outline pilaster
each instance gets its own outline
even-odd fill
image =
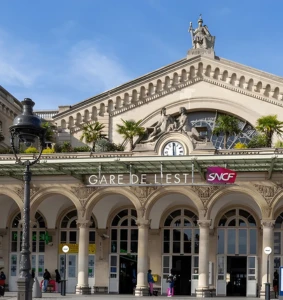
[[[270,267],[269,268],[269,274],[268,279],[267,276],[267,261],[269,258],[269,266],[270,266],[274,264],[270,263],[273,262],[273,252],[269,255],[265,254],[264,250],[266,246],[267,247],[271,247],[272,250],[273,248],[273,232],[275,221],[276,220],[271,220],[267,219],[269,220],[263,220],[261,221],[262,229],[262,253],[261,274],[261,287],[260,296],[261,298],[265,298],[265,283],[270,282],[268,283],[272,282],[273,277],[269,275],[274,274],[273,273]]]
[[[136,222],[136,223],[138,227],[138,250],[137,273],[137,284],[135,290],[135,296],[148,296],[148,285],[147,281],[148,261],[148,236],[149,232],[150,220],[149,220],[142,218],[138,218]]]
[[[198,287],[196,290],[196,297],[200,297],[201,298],[205,297],[208,293],[209,283],[208,285],[209,265],[209,229],[211,222],[211,220],[199,220],[198,223],[200,231],[199,255],[199,270]]]
[[[88,260],[89,232],[89,227],[91,223],[89,220],[77,220],[77,225],[79,229],[79,243],[78,264],[78,282],[76,288],[76,294],[91,294],[91,289],[88,285]]]

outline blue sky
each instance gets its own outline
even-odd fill
[[[283,20],[281,16],[283,9],[283,1],[243,0],[234,1],[220,0],[215,1],[207,0],[198,1],[186,0],[26,0],[1,1],[0,36],[0,84],[20,100],[26,97],[32,98],[36,103],[35,109],[55,109],[60,105],[71,105],[185,57],[187,50],[192,46],[188,31],[189,21],[196,27],[199,14],[202,13],[203,19],[212,34],[216,36],[216,55],[278,75],[283,76],[282,60],[283,56]]]

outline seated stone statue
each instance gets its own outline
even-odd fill
[[[153,141],[159,137],[162,134],[166,132],[170,131],[174,129],[174,119],[171,115],[167,115],[166,113],[166,109],[165,107],[161,109],[161,117],[155,126],[147,128],[149,132],[150,131],[153,130],[150,134],[148,139],[145,141],[143,142],[149,142]]]
[[[189,122],[188,115],[186,112],[186,111],[185,107],[180,107],[180,115],[177,119],[175,125],[174,131],[179,131],[184,132],[193,140],[191,141],[205,142],[206,140],[207,139],[201,136],[200,135],[196,128],[191,126]]]
[[[203,21],[201,15],[200,16],[198,22],[198,28],[194,29],[193,30],[192,23],[190,23],[190,27],[189,30],[191,33],[193,41],[193,48],[196,49],[205,49],[214,48],[215,37],[211,35],[206,25],[203,26]]]

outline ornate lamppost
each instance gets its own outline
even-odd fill
[[[15,118],[11,127],[9,128],[11,136],[11,146],[16,159],[16,163],[25,166],[24,175],[24,209],[23,207],[22,247],[20,257],[20,272],[18,280],[18,300],[32,300],[32,289],[33,281],[30,273],[31,269],[30,253],[30,187],[31,175],[30,167],[38,162],[43,151],[45,140],[45,129],[41,127],[41,122],[40,118],[33,114],[33,107],[35,103],[30,98],[26,98],[22,101],[23,109],[23,113]],[[28,147],[38,139],[40,149],[39,151],[39,155],[32,160],[22,160],[17,154],[15,143],[15,139],[19,143],[23,143]]]

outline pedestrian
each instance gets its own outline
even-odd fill
[[[278,296],[278,279],[275,277],[274,276],[273,283],[273,289],[275,297],[276,299]]]
[[[42,290],[44,292],[48,291],[47,290],[48,285],[50,278],[51,280],[51,276],[48,270],[46,268],[45,271],[43,275],[43,280],[44,278]]]
[[[0,296],[3,296],[4,298],[5,290],[5,283],[6,277],[3,271],[1,271],[0,276]]]
[[[59,292],[59,285],[61,282],[61,277],[59,272],[57,268],[55,271],[55,275],[56,287],[56,292]]]
[[[32,271],[31,276],[34,281],[35,276],[35,272],[32,268]]]
[[[169,286],[167,292],[167,297],[172,297],[174,294],[174,283],[176,280],[176,275],[173,274],[173,270],[171,268],[171,271],[167,278],[167,283],[169,283]]]
[[[1,271],[0,276],[0,280],[3,280],[4,281],[4,285],[5,283],[6,277],[3,271]]]
[[[149,286],[149,293],[151,297],[153,294],[153,283],[155,282],[151,273],[153,271],[149,269],[147,274],[147,278]]]

